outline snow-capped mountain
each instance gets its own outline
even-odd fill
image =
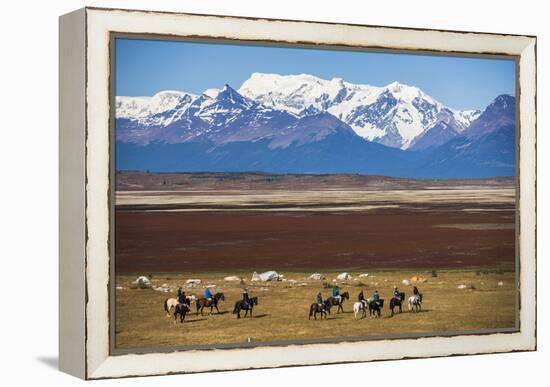
[[[513,161],[509,159],[515,139],[515,99],[511,96],[498,96],[481,115],[479,111],[454,111],[414,87],[395,83],[382,87],[351,84],[340,79],[324,80],[308,75],[284,76],[268,74],[254,74],[238,91],[227,85],[220,89],[208,89],[199,95],[178,91],[163,91],[151,97],[116,97],[116,169],[144,169],[160,171],[258,171],[282,173],[363,173],[418,177],[475,177],[514,174]]]
[[[449,113],[453,116],[456,129],[460,133],[479,115],[479,111],[453,111],[415,87],[394,82],[384,87],[349,83],[340,78],[326,80],[307,74],[285,76],[276,74],[255,73],[239,88],[239,93],[272,108],[286,111],[297,116],[304,116],[324,111],[328,112],[351,126],[357,134],[364,138],[389,146],[407,149],[413,141],[439,122],[446,119]]]
[[[152,97],[116,97],[116,118],[127,119],[142,127],[169,126],[181,120],[180,126],[193,123],[193,117],[198,117],[208,126],[220,127],[226,121],[239,119],[235,116],[251,109],[257,109],[263,112],[274,111],[285,112],[298,118],[324,112],[328,112],[350,126],[360,137],[392,147],[408,149],[433,127],[443,121],[450,125],[456,133],[460,133],[479,116],[479,111],[455,111],[442,104],[415,87],[400,84],[395,82],[383,87],[349,83],[339,78],[326,80],[310,75],[285,75],[255,73],[243,83],[238,92],[227,85],[222,89],[209,89],[199,96],[187,92],[165,91],[158,93]],[[216,101],[224,97],[228,101],[221,105]],[[189,140],[189,136],[183,134],[181,141]],[[168,140],[165,138],[152,138],[149,140]],[[147,140],[141,132],[140,141]],[[170,141],[178,141],[171,134]],[[157,130],[152,130],[156,134],[162,134]],[[230,105],[232,110],[225,109]],[[436,136],[429,136],[433,140]]]

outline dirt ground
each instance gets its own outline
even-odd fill
[[[320,272],[327,277],[324,281],[306,280],[311,272],[283,272],[287,281],[271,282],[250,282],[251,272],[157,274],[152,277],[153,286],[170,289],[168,293],[152,289],[132,289],[131,284],[136,275],[117,275],[116,280],[116,348],[120,349],[229,343],[262,342],[323,338],[421,333],[448,332],[500,328],[513,328],[515,324],[515,286],[514,273],[495,270],[462,271],[444,270],[437,271],[434,278],[432,272],[406,271],[364,271],[369,273],[369,277],[357,277],[361,272],[350,272],[352,279],[348,281],[338,281],[342,292],[349,292],[351,299],[344,302],[344,313],[336,314],[334,308],[327,320],[308,320],[309,307],[318,291],[322,291],[324,297],[329,297],[331,290],[326,284],[332,284],[337,272]],[[226,298],[220,305],[220,314],[209,314],[209,310],[205,310],[205,315],[188,314],[183,324],[175,323],[173,316],[167,316],[163,309],[164,300],[168,297],[174,297],[178,287],[183,286],[188,278],[200,278],[203,284],[216,285],[215,290],[223,292]],[[412,286],[403,285],[401,281],[414,276],[424,277],[428,282],[416,284],[424,296],[422,313],[405,312],[391,316],[386,304],[381,318],[354,319],[353,305],[361,288],[368,297],[377,289],[388,304],[395,284],[408,296],[412,294]],[[243,286],[248,286],[250,295],[259,297],[259,303],[254,310],[254,318],[238,319],[232,312],[235,301],[240,299]],[[243,276],[244,284],[224,281],[224,277],[231,275]],[[203,295],[203,286],[184,288],[187,294]],[[459,289],[458,285],[465,285],[465,289]]]
[[[429,212],[401,209],[397,210],[331,213],[319,212],[181,212],[116,211],[116,273],[179,272],[237,270],[301,270],[309,268],[343,270],[354,270],[362,268],[383,268],[480,267],[495,266],[513,268],[515,256],[514,217],[512,211],[495,209],[480,212],[453,210],[434,210]]]

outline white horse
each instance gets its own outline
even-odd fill
[[[168,318],[169,317],[173,307],[174,309],[179,302],[176,298],[169,298],[165,300],[164,305],[164,309],[167,314]],[[191,295],[186,297],[188,301],[189,306],[190,305],[196,301],[196,297],[195,295]]]
[[[367,317],[366,316],[367,304],[365,300],[362,300],[364,301],[354,303],[353,307],[355,319],[356,319],[360,311],[361,313],[361,318]]]
[[[422,294],[417,294],[419,295],[414,295],[409,297],[408,300],[408,308],[409,312],[413,311],[417,312],[421,310],[422,298]]]

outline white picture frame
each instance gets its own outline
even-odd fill
[[[144,11],[85,8],[60,17],[60,363],[61,370],[84,379],[91,379],[322,364],[534,350],[536,343],[536,37],[500,34],[336,24],[300,21],[276,20]],[[445,337],[430,337],[242,348],[181,351],[138,354],[112,354],[110,342],[110,290],[111,272],[110,260],[111,216],[110,210],[112,161],[110,157],[111,137],[110,131],[111,109],[110,101],[111,37],[113,33],[157,35],[161,37],[199,38],[310,45],[343,46],[373,49],[407,50],[453,54],[493,54],[518,57],[519,139],[518,143],[519,193],[519,330],[513,332]]]

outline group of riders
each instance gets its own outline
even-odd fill
[[[362,288],[358,296],[358,302],[363,303],[365,308],[369,303],[373,303],[377,306],[375,307],[378,311],[382,307],[383,301],[380,297],[378,290],[375,290],[371,299],[367,300],[364,295],[363,289]],[[242,300],[238,301],[240,309],[246,310],[251,309],[253,303],[256,299],[256,296],[252,301],[247,288],[244,288],[242,294]],[[177,294],[177,302],[179,303],[180,307],[189,311],[190,303],[191,299],[187,296],[182,288],[179,288]],[[332,293],[333,305],[342,305],[343,297],[348,299],[348,293],[346,292],[341,296],[339,285],[335,285],[332,289]],[[204,299],[208,302],[208,306],[212,305],[212,303],[217,310],[217,301],[210,288],[205,286],[204,291]],[[318,304],[318,311],[325,312],[327,311],[327,305],[320,291],[315,298],[315,303]],[[404,295],[395,285],[393,293],[393,298],[399,301],[399,307],[403,301]],[[416,286],[414,286],[413,291],[414,296],[422,296]],[[197,303],[197,314],[199,306]]]
[[[180,286],[177,293],[177,299],[179,304],[185,305],[189,306],[190,302],[188,297],[186,295],[184,290]],[[245,288],[242,293],[242,301],[245,309],[249,307],[250,301],[249,293],[247,288]],[[204,291],[204,298],[209,302],[213,301],[214,296],[210,288],[205,286]]]
[[[341,304],[342,300],[342,296],[340,294],[340,289],[338,285],[337,285],[332,288],[332,297],[336,300],[337,304]],[[320,308],[325,308],[325,304],[321,292],[317,292],[316,301]],[[393,298],[394,297],[403,301],[402,297],[404,295],[399,290],[397,286],[394,286]],[[373,294],[372,301],[376,303],[380,303],[380,296],[378,290],[375,290]],[[358,296],[358,302],[366,303],[367,301],[364,296],[363,290],[362,288]],[[415,285],[413,289],[413,294],[417,296],[421,293]]]

